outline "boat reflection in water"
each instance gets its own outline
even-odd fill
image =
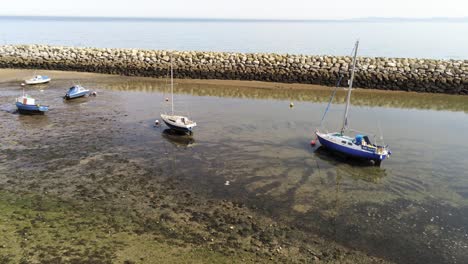
[[[183,94],[195,96],[209,96],[229,98],[245,98],[258,99],[281,100],[304,102],[327,103],[330,98],[330,87],[314,86],[312,90],[310,85],[296,84],[272,84],[262,83],[257,86],[253,85],[247,81],[223,81],[215,82],[195,83],[191,80],[177,79],[177,85],[174,89],[174,94]],[[409,93],[405,91],[393,91],[360,89],[358,88],[353,90],[352,105],[357,106],[384,107],[391,108],[434,110],[460,111],[468,113],[468,98],[465,96],[461,96],[446,94],[424,93]],[[94,85],[117,91],[164,92],[166,88],[165,82],[160,79],[146,79],[134,77],[130,81],[124,77],[113,77],[113,79],[94,83]],[[339,89],[336,93],[335,102],[339,104],[346,104],[346,89]]]
[[[170,142],[176,146],[189,147],[193,146],[195,143],[194,137],[186,133],[170,129],[164,129],[162,133],[163,138],[167,139]]]
[[[315,156],[329,164],[335,166],[336,171],[344,170],[347,175],[354,179],[357,179],[375,183],[386,176],[386,170],[379,167],[374,166],[373,162],[364,160],[336,152],[321,146],[314,151]],[[344,166],[340,166],[341,163]]]

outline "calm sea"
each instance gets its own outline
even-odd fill
[[[360,50],[361,56],[386,57],[407,57],[449,59],[468,59],[468,22],[330,22],[310,21],[304,22],[262,21],[203,20],[139,19],[83,18],[50,18],[24,17],[20,18],[0,17],[0,44],[42,44],[76,46],[187,50],[242,52],[266,52],[319,55],[349,55],[356,39],[360,39],[362,44]]]

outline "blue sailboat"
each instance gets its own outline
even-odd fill
[[[347,94],[345,111],[343,120],[343,124],[340,132],[320,132],[317,128],[316,136],[322,146],[333,151],[335,151],[345,155],[361,159],[373,161],[376,166],[380,166],[381,162],[390,156],[391,152],[387,145],[385,146],[377,145],[371,142],[368,135],[360,134],[356,134],[352,136],[345,135],[345,132],[351,132],[348,128],[348,116],[353,82],[355,73],[357,52],[359,44],[359,41],[357,41],[354,48],[354,53],[352,65],[351,78],[349,81],[349,86]],[[316,144],[314,140],[312,144]]]

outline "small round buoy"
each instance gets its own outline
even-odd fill
[[[159,124],[159,120],[155,120],[155,126],[158,126]]]
[[[21,83],[21,86],[25,86],[25,83]]]
[[[316,144],[316,140],[315,139],[310,142],[311,146],[315,146]]]
[[[291,109],[294,105],[293,101],[292,103],[291,101],[289,106]]]
[[[97,92],[94,91],[90,94],[93,96],[97,96]]]
[[[165,101],[168,102],[169,100],[169,98],[165,98]]]

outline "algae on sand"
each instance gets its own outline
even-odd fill
[[[243,253],[232,256],[213,251],[208,248],[193,246],[186,244],[177,245],[165,243],[158,233],[150,233],[138,234],[134,232],[140,226],[132,218],[115,211],[111,215],[104,213],[104,208],[93,208],[67,201],[35,194],[14,194],[10,192],[0,191],[0,229],[2,234],[0,238],[0,263],[60,263],[64,262],[73,263],[152,263],[157,259],[162,260],[166,263],[207,263],[229,263],[246,260],[263,262],[260,258],[248,253]]]

